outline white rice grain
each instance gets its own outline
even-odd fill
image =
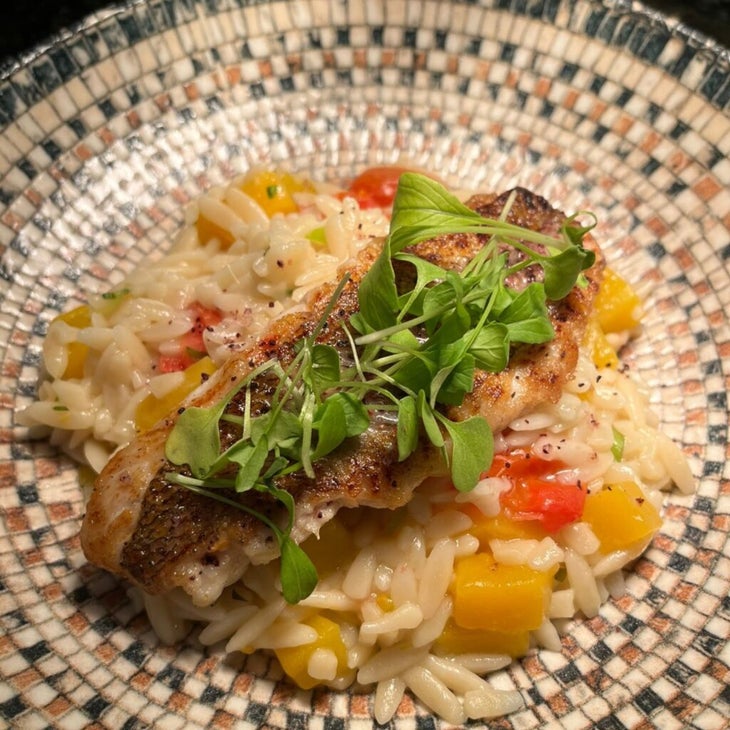
[[[549,607],[547,613],[548,617],[552,619],[570,618],[574,616],[576,611],[574,589],[569,588],[565,589],[552,591]]]
[[[370,621],[363,622],[360,628],[360,639],[365,643],[374,640],[381,634],[399,631],[405,629],[415,629],[423,620],[423,614],[419,605],[411,603],[405,603],[391,611],[384,613],[380,618]]]
[[[482,675],[502,669],[508,666],[512,663],[512,659],[509,655],[491,654],[468,653],[456,655],[445,655],[444,658],[450,659],[458,661],[461,665],[478,675]]]
[[[427,649],[420,647],[416,648],[390,647],[375,654],[361,666],[357,674],[357,682],[366,685],[378,682],[398,676],[408,669],[421,663],[427,655]]]
[[[423,665],[438,678],[450,689],[460,695],[469,691],[489,689],[487,682],[456,660],[429,655]]]
[[[431,618],[443,600],[452,578],[454,559],[456,550],[454,541],[450,539],[442,539],[434,545],[427,559],[422,573],[420,577],[418,592],[418,602],[421,608],[424,620]]]
[[[273,623],[285,607],[286,604],[283,598],[278,598],[259,610],[250,618],[244,621],[230,638],[226,645],[226,652],[241,651],[245,651],[247,647],[250,647],[259,635]]]
[[[251,643],[251,647],[272,650],[300,646],[315,642],[318,637],[317,631],[311,626],[292,621],[276,621],[258,635]]]
[[[250,197],[237,188],[235,184],[228,187],[224,195],[225,201],[232,209],[238,218],[245,223],[250,224],[264,230],[267,226],[269,221],[268,217],[261,207]]]
[[[356,612],[360,605],[358,600],[352,598],[343,592],[338,590],[325,590],[315,589],[309,596],[300,601],[298,605],[303,607],[321,609],[342,612]]]
[[[470,534],[458,536],[454,541],[455,545],[455,557],[461,557],[471,555],[476,553],[480,547],[480,542],[476,537]]]
[[[425,534],[427,542],[432,545],[444,538],[451,537],[465,532],[472,526],[473,522],[471,518],[463,512],[458,510],[445,510],[435,514],[425,528]]]
[[[398,676],[378,682],[376,686],[374,704],[374,716],[377,723],[384,725],[388,723],[395,714],[399,706],[406,688],[405,682]]]
[[[626,584],[624,574],[621,570],[618,570],[605,576],[603,580],[611,598],[617,599],[626,594]]]
[[[374,549],[369,546],[360,551],[353,561],[349,569],[343,582],[342,589],[345,594],[352,598],[361,600],[370,594],[372,583],[377,565]]]
[[[564,553],[552,537],[545,537],[540,541],[529,555],[527,564],[534,569],[540,571],[547,571],[563,562],[564,558]]]
[[[144,593],[143,598],[146,612],[155,633],[160,637],[161,641],[171,645],[183,639],[190,629],[190,622],[178,614],[164,596],[154,596]]]
[[[533,632],[533,636],[538,646],[553,651],[557,652],[561,651],[562,646],[560,637],[552,621],[546,618],[539,628]]]
[[[392,576],[390,590],[390,596],[396,606],[400,606],[409,603],[416,603],[418,600],[418,581],[414,569],[408,563],[401,563],[395,569]]]
[[[567,549],[565,553],[565,564],[569,580],[575,594],[575,601],[578,608],[589,618],[596,616],[601,602],[597,585],[592,571],[585,559],[573,550]]]
[[[450,691],[446,685],[424,666],[415,666],[403,672],[402,676],[406,684],[421,702],[449,723],[460,725],[466,720],[466,715],[459,699]]]
[[[411,635],[411,644],[415,647],[419,647],[429,645],[441,635],[451,615],[453,604],[451,597],[446,595],[431,616],[417,627],[413,631]]]
[[[208,623],[200,633],[199,638],[202,643],[207,646],[215,644],[222,640],[231,636],[237,628],[250,619],[258,610],[256,606],[248,604],[235,609],[229,610],[224,617],[218,620]]]
[[[585,556],[595,553],[600,548],[600,542],[593,532],[590,526],[584,522],[575,522],[564,527],[559,531],[558,536],[559,541],[578,554]]]
[[[510,565],[523,565],[527,563],[529,556],[537,549],[539,542],[535,539],[495,539],[489,541],[490,548],[495,560],[499,563]]]
[[[499,500],[501,493],[509,490],[512,485],[509,479],[501,477],[488,477],[479,481],[473,490],[463,493],[458,493],[453,500],[457,503],[469,503],[473,504],[487,517],[494,517],[500,512],[500,504]]]
[[[696,487],[694,477],[687,459],[677,444],[670,439],[663,432],[658,432],[657,437],[657,447],[656,452],[667,472],[672,483],[684,494],[688,494],[693,493]]]
[[[316,648],[310,656],[307,666],[307,672],[312,678],[323,681],[330,681],[334,680],[337,674],[338,662],[337,657],[332,650],[322,648]]]
[[[596,561],[592,568],[593,575],[601,578],[621,569],[636,558],[643,553],[647,546],[647,541],[643,541],[642,543],[629,549],[614,551],[602,557]]]
[[[475,690],[466,693],[463,700],[464,711],[469,719],[491,719],[517,712],[524,707],[525,703],[519,692],[515,691],[496,691],[488,692],[481,690]]]

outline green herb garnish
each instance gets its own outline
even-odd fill
[[[207,351],[203,351],[190,347],[186,347],[185,350],[186,355],[193,361],[197,361],[201,359],[207,355]]]
[[[279,189],[279,185],[273,184],[275,185],[270,185],[266,187],[266,194],[269,199],[273,199],[277,196]]]
[[[130,288],[124,288],[116,291],[106,292],[101,295],[102,299],[107,300],[115,300],[124,297],[130,293]]]
[[[276,484],[280,478],[300,470],[314,479],[316,462],[336,450],[346,440],[366,432],[375,411],[397,419],[396,435],[399,461],[411,456],[424,436],[441,452],[457,490],[470,491],[492,461],[492,431],[484,418],[478,416],[455,422],[446,415],[447,406],[461,404],[473,387],[476,369],[499,372],[507,366],[511,346],[520,343],[539,344],[555,337],[545,302],[562,298],[582,279],[582,271],[592,266],[595,256],[580,244],[588,228],[574,226],[574,217],[566,221],[558,238],[505,222],[511,199],[500,220],[488,219],[469,209],[433,180],[410,172],[400,178],[390,230],[381,254],[358,286],[359,312],[337,325],[350,344],[346,363],[337,349],[317,341],[348,280],[342,279],[311,334],[300,342],[296,356],[288,366],[272,360],[258,367],[237,385],[222,402],[209,408],[188,407],[179,417],[166,442],[166,459],[179,466],[188,465],[191,476],[167,473],[167,480],[254,515],[272,530],[280,547],[282,592],[291,603],[304,599],[316,587],[317,573],[310,560],[290,537],[295,508],[292,496]],[[404,249],[444,233],[486,233],[486,244],[461,272],[446,270]],[[282,528],[270,519],[222,493],[227,490],[239,493],[255,490],[283,503],[288,514],[287,525]],[[255,416],[251,407],[254,382],[262,376],[275,385],[268,412]],[[508,277],[535,263],[544,270],[543,280],[517,292],[505,284]],[[407,292],[398,289],[393,262],[414,268],[414,284]],[[222,451],[220,428],[222,421],[238,426],[239,438]],[[504,247],[513,247],[524,255],[517,263],[508,266]],[[233,398],[240,393],[244,395],[236,415],[226,412]],[[528,244],[541,244],[543,254]]]
[[[306,238],[316,246],[324,246],[326,243],[326,235],[325,228],[321,226],[314,229],[307,234]]]
[[[611,452],[616,462],[622,461],[625,444],[625,436],[613,426],[612,428],[613,438],[611,448]]]

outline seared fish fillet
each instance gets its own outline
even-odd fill
[[[81,530],[83,550],[90,561],[133,582],[149,593],[160,594],[180,586],[198,605],[209,605],[252,564],[268,562],[279,552],[271,531],[248,514],[165,481],[166,472],[181,470],[165,460],[165,443],[178,415],[175,411],[112,458],[96,481]],[[314,533],[342,507],[366,506],[394,509],[408,502],[414,489],[428,476],[447,473],[440,454],[425,438],[408,460],[398,463],[395,422],[374,419],[367,431],[314,463],[315,479],[298,472],[276,482],[295,496],[296,516],[292,537],[299,543]],[[585,273],[589,285],[576,288],[561,301],[547,304],[556,335],[548,344],[516,347],[507,368],[499,374],[477,371],[474,390],[460,406],[450,408],[449,416],[457,421],[481,413],[495,432],[503,430],[511,421],[546,401],[556,401],[575,368],[580,344],[602,272],[603,262],[598,255],[596,264]],[[284,366],[294,358],[296,342],[311,333],[334,291],[334,284],[323,287],[312,295],[309,312],[286,315],[275,321],[255,345],[233,356],[215,375],[180,405],[206,407],[216,403],[256,366],[276,357]],[[383,241],[374,241],[350,264],[343,267],[351,277],[317,340],[349,353],[349,345],[339,325],[358,309],[358,284],[380,252]],[[443,235],[413,247],[412,252],[447,269],[460,270],[486,242],[485,236],[470,234]],[[539,196],[518,188],[507,220],[528,228],[556,235],[565,217]],[[279,503],[258,493],[250,492],[233,497],[279,521],[285,517]],[[499,196],[478,195],[466,204],[484,216],[499,218],[510,193]],[[265,412],[273,385],[265,375],[256,380],[253,411]],[[536,271],[531,267],[521,272],[522,280],[508,282],[517,289],[527,284]],[[235,437],[222,426],[221,437],[224,447]],[[229,405],[229,412],[242,409],[240,393]],[[583,243],[598,253],[594,242],[587,236]]]

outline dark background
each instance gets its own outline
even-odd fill
[[[59,0],[55,2],[47,0],[4,0],[5,7],[0,17],[0,64],[48,39],[60,29],[72,25],[94,11],[114,4],[113,0]],[[681,19],[690,26],[730,48],[730,0],[644,0],[646,5]]]

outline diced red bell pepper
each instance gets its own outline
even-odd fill
[[[578,484],[566,484],[556,478],[557,473],[566,468],[565,463],[558,461],[545,461],[519,450],[503,455],[496,455],[489,472],[490,476],[506,477],[511,481],[512,487],[500,495],[500,504],[506,516],[515,521],[538,521],[548,533],[552,533],[580,519],[585,505],[586,493]]]
[[[204,333],[208,327],[217,325],[222,320],[222,315],[218,309],[206,307],[195,301],[188,309],[193,319],[193,327],[180,338],[180,351],[172,355],[159,355],[157,371],[161,373],[170,373],[185,370],[191,365],[207,353],[204,342]]]

